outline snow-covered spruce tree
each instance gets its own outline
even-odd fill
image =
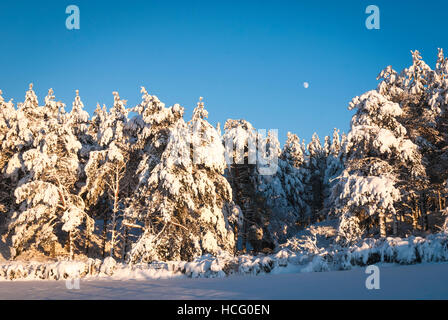
[[[92,209],[92,215],[98,219],[103,219],[102,246],[103,258],[106,253],[106,244],[109,237],[110,239],[109,252],[110,257],[116,257],[116,248],[120,239],[120,226],[119,222],[122,218],[122,212],[125,205],[126,191],[123,187],[129,157],[130,149],[128,136],[126,130],[128,119],[128,111],[125,106],[126,101],[121,99],[117,92],[113,92],[114,98],[114,103],[109,112],[108,112],[97,107],[93,121],[94,131],[93,139],[96,143],[96,150],[89,151],[89,159],[85,167],[86,183],[81,192],[85,197],[87,203]]]
[[[268,135],[264,140],[262,144],[258,146],[258,154],[256,182],[257,192],[261,194],[266,201],[266,205],[271,213],[267,229],[276,245],[285,242],[287,238],[297,233],[303,222],[310,214],[310,209],[307,203],[308,197],[306,193],[304,169],[303,165],[304,159],[304,155],[299,138],[295,135],[288,133],[288,139],[282,152],[280,149],[278,140],[274,131],[269,131]],[[276,169],[272,174],[264,174],[260,169],[259,163],[274,163],[275,160],[277,164]]]
[[[284,173],[283,183],[287,198],[289,202],[299,215],[299,220],[298,222],[299,226],[304,226],[310,217],[311,215],[311,209],[309,203],[311,198],[308,192],[307,187],[309,177],[305,162],[306,160],[305,156],[306,151],[304,146],[300,141],[297,135],[288,132],[286,141],[280,157],[286,164],[282,170]]]
[[[281,153],[280,144],[275,133],[275,136],[272,131],[269,131],[267,137],[264,138],[260,133],[258,137],[257,152],[257,169],[254,177],[256,186],[256,192],[262,195],[266,202],[266,207],[270,213],[269,220],[266,229],[276,246],[280,240],[282,243],[289,236],[296,232],[295,225],[299,219],[298,214],[290,205],[287,200],[286,194],[283,183],[284,177],[283,167],[287,164],[279,159]],[[272,168],[272,171],[265,174],[261,171],[267,164],[273,165],[275,160],[275,167]]]
[[[94,143],[95,147],[99,149],[102,134],[101,133],[102,124],[105,123],[108,114],[107,109],[105,105],[104,104],[102,109],[98,102],[96,108],[87,129],[87,133]]]
[[[334,201],[334,196],[338,194],[339,191],[333,188],[337,185],[337,178],[342,172],[344,168],[344,142],[345,137],[344,133],[342,141],[339,135],[339,130],[335,128],[333,132],[333,136],[331,142],[326,143],[328,146],[326,152],[326,165],[323,182],[323,195],[324,201],[323,205],[325,214],[326,215],[331,212]],[[330,139],[325,139],[328,141]]]
[[[270,220],[272,212],[262,191],[258,189],[258,177],[259,173],[257,165],[257,158],[259,157],[257,144],[260,138],[262,139],[250,123],[244,120],[236,120],[228,119],[224,125],[225,133],[223,136],[223,141],[226,148],[226,160],[229,165],[225,175],[232,187],[234,201],[241,209],[244,216],[242,226],[239,231],[239,239],[238,249],[244,252],[251,250],[260,251],[274,248],[275,242],[269,229]]]
[[[68,119],[62,103],[54,101],[53,91],[50,89],[45,101],[45,106],[39,108],[36,96],[30,84],[30,89],[26,95],[25,102],[19,105],[17,113],[17,126],[15,130],[12,144],[15,148],[16,155],[8,162],[6,173],[13,180],[20,179],[14,193],[18,206],[13,214],[9,223],[9,230],[12,235],[13,257],[17,257],[21,252],[29,248],[44,249],[56,241],[61,240],[61,231],[68,235],[68,249],[70,258],[74,257],[77,239],[80,233],[82,224],[90,220],[84,210],[84,201],[76,194],[75,185],[80,173],[77,152],[81,147],[68,124]],[[85,232],[91,232],[91,228],[84,228]]]
[[[232,224],[236,222],[239,211],[232,203],[230,186],[222,175],[225,165],[224,150],[217,132],[205,119],[207,114],[201,101],[194,111],[192,120],[187,124],[183,119],[183,108],[178,105],[167,108],[154,96],[149,95],[143,88],[143,102],[136,108],[141,118],[134,121],[136,125],[143,122],[139,138],[145,140],[142,144],[144,153],[139,167],[140,183],[135,201],[129,211],[138,212],[137,216],[131,216],[144,231],[129,252],[129,261],[133,263],[157,259],[164,260],[188,260],[206,253],[218,254],[221,250],[233,252],[235,245]]]
[[[310,221],[307,223],[313,223],[322,220],[324,217],[324,193],[325,187],[324,183],[327,160],[327,154],[325,148],[322,146],[318,135],[314,132],[311,142],[307,145],[308,153],[308,160],[306,163],[308,178],[307,176],[308,186],[307,184],[308,191],[311,196],[309,204],[311,211]]]
[[[87,132],[89,124],[89,116],[88,112],[84,110],[84,105],[79,95],[79,90],[76,90],[76,94],[75,99],[72,105],[72,109],[69,116],[71,123],[73,127],[74,134],[79,138],[77,139],[86,144],[88,137]]]
[[[335,208],[340,217],[339,233],[343,240],[347,241],[354,240],[352,236],[364,234],[364,228],[369,234],[373,231],[370,227],[379,223],[379,232],[382,237],[386,236],[386,218],[393,220],[393,233],[397,234],[397,208],[398,202],[401,198],[400,187],[409,177],[414,177],[416,181],[425,180],[425,172],[421,163],[422,159],[417,146],[407,138],[407,131],[397,120],[403,112],[399,105],[390,101],[377,91],[373,90],[353,99],[350,104],[349,109],[357,109],[356,114],[352,117],[351,130],[347,137],[345,170],[339,180],[338,187],[341,192],[335,204]]]
[[[432,190],[435,196],[437,204],[436,210],[441,211],[446,207],[446,198],[442,195],[446,189],[444,184],[448,179],[448,58],[444,58],[443,50],[439,49],[437,62],[429,88],[428,101],[430,107],[438,113],[436,120],[436,126],[438,134],[438,138],[435,144],[440,151],[434,152],[428,160],[428,167],[427,171],[432,184]]]
[[[88,134],[89,129],[90,121],[88,112],[84,110],[84,105],[79,94],[79,90],[76,90],[76,94],[75,99],[72,105],[72,109],[68,116],[69,116],[69,122],[74,134],[79,142],[81,143],[81,148],[79,154],[80,159],[83,166],[88,161],[89,153],[94,147],[92,136]]]
[[[240,233],[240,248],[244,250],[251,249],[258,251],[270,249],[283,242],[289,237],[296,233],[310,215],[309,197],[307,187],[308,170],[305,166],[305,150],[297,136],[289,133],[287,142],[282,152],[275,131],[269,131],[266,138],[263,131],[258,132],[245,120],[227,120],[225,127],[224,142],[226,146],[229,166],[227,176],[232,186],[235,201],[242,209],[245,217],[242,229]]]
[[[287,135],[287,139],[283,148],[281,158],[286,161],[290,164],[295,168],[300,168],[304,166],[305,160],[305,153],[306,151],[300,141],[300,138],[295,134],[288,132]]]

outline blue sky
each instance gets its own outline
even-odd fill
[[[419,49],[427,63],[434,66],[438,47],[444,47],[448,53],[448,36],[446,24],[448,1],[297,1],[230,0],[186,1],[60,1],[2,1],[0,5],[0,86],[6,99],[14,98],[15,102],[23,100],[29,82],[33,82],[41,102],[50,87],[55,90],[56,98],[67,104],[69,111],[77,88],[88,112],[92,113],[97,102],[104,103],[109,107],[113,100],[112,91],[116,91],[133,106],[141,100],[139,88],[143,85],[168,105],[178,103],[185,107],[187,121],[199,97],[203,95],[211,124],[224,123],[227,118],[244,118],[258,128],[278,128],[282,144],[288,130],[309,141],[314,131],[321,136],[331,134],[335,126],[347,132],[352,113],[346,109],[351,98],[377,86],[376,75],[388,64],[399,70],[411,64],[410,50]],[[372,3],[380,8],[381,30],[369,30],[365,27],[366,7]],[[72,3],[80,8],[80,30],[67,30],[65,8]],[[309,88],[303,88],[303,82],[309,82]]]

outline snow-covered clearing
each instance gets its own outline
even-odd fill
[[[223,278],[184,278],[137,280],[104,280],[80,279],[80,289],[67,289],[65,281],[0,281],[0,299],[448,299],[448,263],[428,263],[406,266],[401,266],[386,264],[380,265],[380,290],[368,290],[365,286],[365,281],[368,276],[365,272],[365,268],[354,268],[348,271],[315,272],[259,275],[260,276],[243,276],[235,275]]]

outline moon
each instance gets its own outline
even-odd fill
[[[303,86],[306,90],[309,86],[309,83],[308,82],[304,82],[303,85]]]

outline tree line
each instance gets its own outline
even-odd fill
[[[206,120],[208,115],[201,97],[189,121],[184,120],[184,108],[177,104],[168,107],[142,87],[142,101],[130,109],[117,92],[113,92],[114,102],[109,109],[98,104],[92,117],[85,111],[78,90],[69,113],[50,89],[41,106],[31,84],[23,102],[16,105],[0,96],[0,234],[10,249],[10,258],[14,259],[29,251],[52,257],[110,257],[132,263],[160,260],[189,260],[207,253],[270,252],[303,229],[315,223],[335,221],[338,232],[337,242],[349,245],[368,237],[404,236],[436,232],[442,224],[446,206],[446,186],[448,171],[447,107],[448,103],[448,62],[440,48],[434,71],[423,61],[418,51],[412,52],[412,65],[398,73],[389,66],[379,74],[379,87],[351,100],[349,108],[355,111],[348,134],[342,134],[336,129],[321,142],[316,133],[308,144],[290,132],[282,148],[275,134],[262,135],[246,120],[226,120],[222,133],[219,125],[215,128]],[[265,174],[260,163],[267,163],[275,159],[277,169],[271,174]],[[254,150],[250,141],[259,141]]]

